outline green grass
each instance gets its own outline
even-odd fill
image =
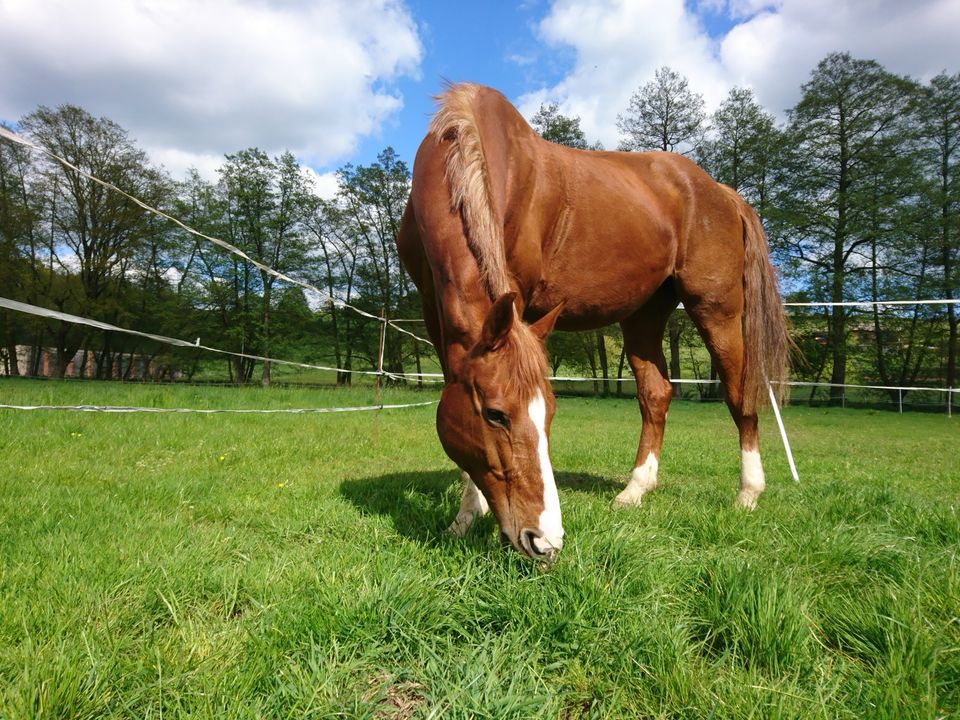
[[[610,505],[632,466],[640,424],[635,401],[561,398],[551,438],[567,533],[564,551],[548,571],[501,547],[489,517],[461,541],[443,533],[460,500],[457,476],[435,438],[433,407],[337,415],[110,415],[56,411],[0,413],[0,718],[65,718],[427,718],[931,718],[960,716],[960,427],[943,416],[788,408],[785,415],[801,474],[801,484],[791,482],[772,418],[762,418],[768,489],[754,514],[733,509],[739,459],[733,426],[722,405],[679,403],[670,412],[659,487],[639,509],[617,510]],[[369,404],[374,390],[266,390],[0,380],[0,402],[215,407],[310,407]],[[384,402],[433,399],[437,392],[383,391]]]

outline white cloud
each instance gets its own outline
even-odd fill
[[[680,0],[557,0],[538,28],[542,39],[551,46],[572,48],[576,59],[570,72],[555,85],[530,92],[519,99],[520,111],[529,118],[544,101],[558,102],[563,113],[580,116],[588,140],[599,139],[609,148],[616,147],[619,139],[615,117],[626,109],[631,93],[653,78],[656,68],[667,65],[688,77],[692,90],[703,94],[711,112],[735,84],[753,87],[762,105],[779,116],[799,98],[801,84],[808,79],[817,62],[832,51],[849,51],[854,57],[877,60],[889,70],[926,80],[944,68],[951,72],[960,71],[960,43],[956,43],[956,30],[960,25],[960,3],[955,0],[878,0],[869,3],[852,0],[702,0],[694,5]],[[709,14],[722,14],[735,25],[724,37],[710,38],[705,26]]]
[[[349,156],[361,137],[375,132],[403,103],[391,84],[402,76],[417,74],[423,52],[412,19],[400,0],[210,0],[202,3],[191,0],[0,0],[0,116],[14,121],[40,104],[76,103],[96,115],[108,116],[126,128],[154,158],[177,172],[194,163],[204,172],[225,153],[256,145],[272,154],[289,148],[304,162],[321,165]]]
[[[717,48],[701,27],[696,17],[687,11],[682,0],[607,0],[603,2],[559,0],[540,26],[540,33],[545,41],[553,45],[571,45],[576,51],[576,61],[573,70],[554,87],[544,89],[521,98],[521,111],[528,117],[534,113],[541,102],[551,100],[559,102],[562,112],[579,116],[588,140],[600,139],[607,148],[615,148],[619,138],[615,117],[626,109],[631,94],[642,84],[652,79],[656,68],[667,65],[690,78],[693,89],[704,94],[709,102],[719,102],[725,92],[723,75],[715,57]]]
[[[775,113],[781,114],[799,99],[801,85],[806,82],[817,63],[831,51],[848,51],[856,58],[877,60],[890,71],[926,80],[944,69],[954,72],[960,71],[960,44],[955,40],[960,26],[960,4],[953,0],[923,0],[907,3],[896,0],[879,0],[870,3],[830,0],[785,0],[777,11],[764,12],[733,28],[723,40],[720,57],[731,83],[748,84],[755,88],[759,98]]]
[[[315,195],[325,200],[331,200],[336,196],[339,189],[339,182],[336,172],[330,172],[320,173],[309,167],[301,167],[302,171],[311,183]]]

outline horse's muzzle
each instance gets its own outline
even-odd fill
[[[519,534],[519,543],[523,551],[529,556],[536,559],[550,562],[554,560],[560,549],[560,545],[555,545],[545,538],[543,534],[539,529],[531,528],[522,528]]]

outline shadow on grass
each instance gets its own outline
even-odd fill
[[[445,531],[456,515],[462,488],[458,472],[453,470],[397,473],[344,481],[340,484],[339,494],[362,512],[391,518],[396,531],[401,535],[431,545],[437,545],[452,539]],[[602,477],[580,473],[557,473],[556,478],[559,487],[573,491],[607,495],[612,499],[623,485]],[[468,534],[483,537],[489,534],[495,524],[491,514],[477,521],[475,528]]]

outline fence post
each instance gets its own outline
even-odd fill
[[[903,414],[902,393],[902,388],[898,388],[898,398],[899,414]]]
[[[952,418],[952,404],[953,390],[952,386],[948,388],[947,395],[947,414],[948,418]]]
[[[379,397],[384,370],[385,336],[386,332],[387,320],[385,316],[385,311],[381,312],[378,351],[377,380],[376,379],[377,400],[377,404],[380,404],[380,395]]]

